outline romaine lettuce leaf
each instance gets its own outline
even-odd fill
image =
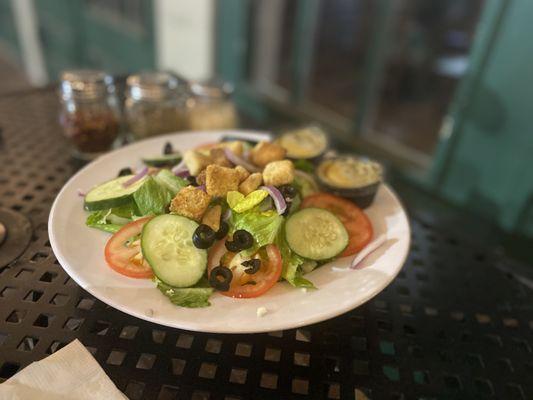
[[[154,178],[156,182],[170,191],[174,197],[183,187],[189,186],[189,182],[182,178],[175,175],[170,170],[166,169],[161,169]]]
[[[241,193],[237,191],[229,191],[226,196],[226,200],[229,207],[232,208],[236,206],[240,201],[244,199],[245,196]]]
[[[279,215],[276,211],[272,210],[261,212],[257,208],[241,213],[232,213],[231,224],[231,232],[241,229],[248,231],[254,238],[254,246],[251,248],[241,252],[243,255],[248,256],[254,253],[261,247],[265,246],[274,242],[279,233],[283,221],[283,217]]]
[[[309,173],[313,173],[315,168],[313,164],[313,163],[308,160],[304,159],[298,159],[292,162],[294,163],[295,168],[303,171]]]
[[[104,210],[92,212],[86,219],[86,226],[94,228],[110,233],[114,233],[118,231],[124,224],[111,223],[110,218],[112,212],[112,208],[108,210]]]
[[[299,288],[316,289],[316,288],[312,282],[302,276],[300,271],[299,272],[298,270],[296,274],[292,280],[288,280],[289,283],[295,287]]]
[[[297,188],[302,198],[304,198],[315,193],[319,191],[318,185],[317,184],[312,176],[308,176],[310,177],[300,175],[296,175],[294,179],[293,185]]]
[[[203,279],[193,287],[185,288],[176,288],[168,285],[156,278],[154,278],[157,288],[174,304],[181,307],[196,308],[210,306],[209,298],[213,292],[212,288],[208,286],[206,279]]]
[[[152,177],[148,177],[139,189],[133,195],[134,199],[139,211],[142,216],[151,215],[157,215],[164,214],[173,196],[168,189],[158,184]]]
[[[227,202],[231,209],[237,213],[241,213],[250,210],[256,206],[264,200],[268,195],[268,191],[260,189],[252,192],[245,196],[239,192],[235,191],[229,191],[226,197]]]
[[[281,276],[294,287],[315,289],[314,284],[302,276],[301,266],[305,263],[307,263],[307,260],[293,252],[288,245],[285,239],[284,229],[282,229],[276,239],[276,244],[280,251],[282,258],[282,272]]]
[[[134,217],[139,215],[139,211],[136,206],[135,203],[131,202],[133,203],[128,204],[118,207],[113,208],[110,216],[121,218],[129,220],[128,222],[135,218]]]

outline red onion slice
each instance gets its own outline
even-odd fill
[[[206,192],[206,186],[204,185],[200,185],[196,188],[201,190],[205,192]]]
[[[231,218],[232,212],[231,214],[231,210],[229,207],[225,212],[222,217],[222,220],[226,222]]]
[[[270,196],[273,200],[274,204],[279,215],[281,215],[286,211],[287,207],[286,201],[285,200],[283,196],[279,190],[273,186],[262,186],[258,189],[262,189],[268,192]]]
[[[184,170],[177,172],[173,173],[177,176],[182,178],[186,178],[192,175],[190,173],[187,169],[185,170]]]
[[[81,189],[77,189],[77,193],[79,197],[85,197],[87,193]]]
[[[365,247],[355,256],[350,264],[350,269],[357,269],[359,264],[370,254],[376,250],[380,247],[386,242],[387,238],[386,236],[382,234],[377,238]]]
[[[134,176],[130,179],[123,183],[123,187],[128,187],[135,183],[141,179],[146,175],[147,175],[149,170],[148,167],[145,167]]]
[[[233,153],[229,148],[225,148],[224,151],[226,156],[229,161],[236,165],[240,165],[246,169],[250,172],[256,172],[260,171],[260,169],[254,165]]]
[[[177,175],[179,173],[187,170],[187,168],[184,160],[181,160],[178,164],[171,169],[172,172]]]

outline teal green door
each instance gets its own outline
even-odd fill
[[[69,68],[100,68],[115,74],[121,74],[154,67],[155,59],[155,49],[153,29],[153,5],[151,0],[90,1],[86,0],[35,0],[36,8],[39,24],[39,31],[47,68],[51,81],[56,80],[61,70]]]
[[[35,0],[36,12],[39,26],[38,30],[48,75],[51,81],[56,81],[61,70],[69,68],[76,68],[82,66],[82,56],[83,46],[81,24],[81,14],[82,0]]]
[[[82,15],[84,50],[83,64],[93,67],[106,70],[117,74],[121,74],[154,68],[155,62],[155,48],[153,26],[153,5],[152,0],[123,0],[111,2],[86,1]]]
[[[447,200],[486,216],[507,230],[533,235],[533,134],[529,117],[533,114],[533,80],[529,77],[533,58],[533,47],[531,21],[533,17],[533,2],[522,0],[487,0],[477,3],[480,7],[479,20],[469,19],[462,22],[472,28],[473,43],[468,54],[464,52],[466,40],[454,18],[444,27],[455,47],[446,49],[436,66],[447,73],[436,85],[431,78],[417,82],[429,88],[448,85],[453,76],[462,76],[458,90],[450,92],[451,103],[448,108],[448,97],[436,105],[444,110],[442,123],[435,119],[438,142],[435,151],[416,158],[412,149],[400,149],[397,142],[381,142],[378,153],[369,140],[384,136],[387,126],[397,128],[402,120],[402,112],[395,112],[398,118],[382,124],[370,124],[384,99],[388,100],[381,109],[395,110],[388,94],[399,90],[392,85],[389,91],[380,91],[380,87],[387,89],[387,73],[402,72],[398,63],[395,70],[388,65],[387,56],[396,47],[399,38],[391,34],[391,28],[398,19],[398,4],[416,5],[427,18],[439,21],[438,6],[454,4],[463,8],[472,6],[474,2],[467,0],[456,0],[448,2],[413,1],[399,2],[389,0],[336,2],[343,7],[366,4],[369,8],[365,15],[371,19],[373,28],[368,36],[369,50],[357,59],[364,59],[361,84],[357,86],[357,111],[351,120],[318,108],[306,113],[305,106],[313,100],[311,96],[301,98],[310,85],[306,80],[310,67],[310,45],[313,41],[312,28],[320,12],[317,6],[326,4],[326,0],[284,2],[296,6],[296,17],[291,26],[294,36],[285,36],[283,42],[292,44],[292,55],[282,59],[294,77],[290,86],[281,86],[289,95],[284,99],[277,80],[268,83],[277,85],[276,97],[264,95],[249,76],[250,53],[257,50],[251,16],[256,15],[258,2],[247,0],[219,0],[218,4],[217,69],[222,76],[236,84],[237,101],[241,102],[243,110],[263,116],[273,111],[326,123],[339,140],[363,152],[385,157],[401,168],[414,166],[417,183],[428,187]],[[426,116],[424,101],[413,95],[407,105],[417,105],[419,112],[412,117]],[[431,53],[439,50],[429,46],[410,47],[414,61],[422,50]],[[427,29],[410,32],[418,41],[430,43]],[[418,77],[416,71],[410,75],[403,73],[399,82]],[[327,75],[323,78],[331,83],[336,76]],[[333,62],[346,63],[342,57],[337,56]],[[456,73],[453,65],[466,72]],[[395,52],[398,61],[404,52]],[[223,23],[230,18],[234,21],[230,25]],[[408,166],[406,160],[417,160]],[[455,12],[450,5],[448,13]],[[422,134],[415,139],[425,139]]]
[[[506,230],[533,236],[533,131],[531,120],[533,113],[533,81],[530,76],[533,63],[533,45],[531,27],[533,15],[533,2],[517,0],[493,0],[487,5],[485,23],[480,26],[479,39],[474,49],[476,62],[474,74],[470,74],[451,111],[449,132],[444,132],[432,176],[433,187],[442,195],[455,203],[469,208],[495,221]]]
[[[10,55],[16,58],[20,61],[20,50],[16,28],[14,20],[13,12],[11,4],[11,0],[0,0],[0,40],[3,46],[5,46],[11,54]]]

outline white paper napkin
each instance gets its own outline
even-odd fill
[[[5,382],[0,385],[0,400],[31,400],[36,399],[59,400],[96,400],[100,399],[111,400],[127,400],[127,397],[120,392],[85,347],[76,339],[65,347],[46,358],[40,361],[31,364]]]

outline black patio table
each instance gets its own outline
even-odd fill
[[[119,388],[131,399],[367,399],[533,399],[533,358],[531,352],[533,337],[533,292],[510,271],[514,262],[447,230],[436,215],[408,207],[411,216],[412,242],[409,258],[399,275],[389,287],[366,304],[337,318],[300,329],[249,335],[207,334],[168,328],[131,317],[97,300],[78,286],[62,269],[51,250],[47,232],[48,213],[55,196],[77,167],[71,163],[68,147],[57,121],[58,104],[53,89],[44,89],[0,98],[0,209],[0,217],[17,227],[11,233],[19,236],[15,244],[8,237],[0,248],[0,380],[5,380],[30,363],[45,357],[76,338],[85,345]],[[18,251],[23,251],[19,258],[10,261]]]

